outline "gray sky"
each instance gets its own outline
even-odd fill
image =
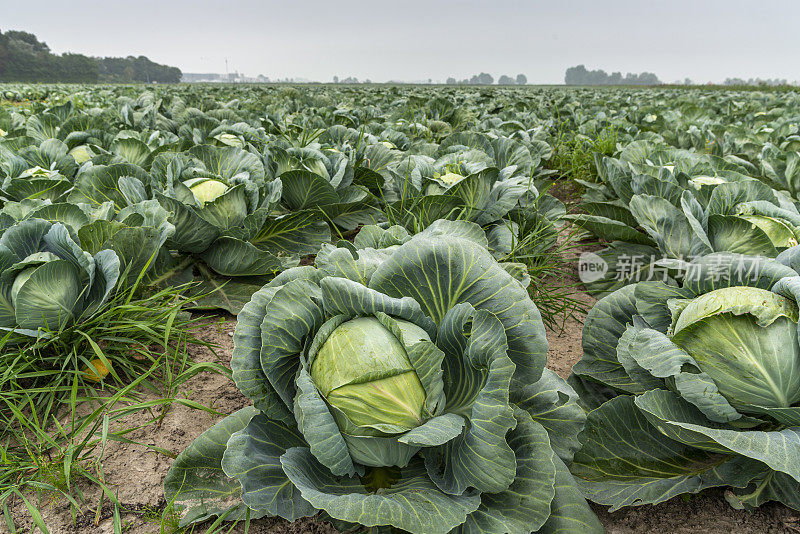
[[[185,72],[225,72],[225,57],[231,69],[250,75],[263,74],[270,77],[301,77],[328,82],[334,75],[368,78],[374,81],[461,78],[484,71],[493,75],[525,73],[530,83],[562,83],[565,68],[578,64],[609,71],[654,71],[664,82],[689,77],[697,82],[720,81],[727,76],[800,79],[800,0],[605,0],[523,0],[439,1],[271,0],[138,0],[134,2],[78,0],[32,0],[20,2],[3,2],[0,28],[25,30],[34,33],[57,53],[68,51],[105,56],[145,55],[155,61],[180,67]]]

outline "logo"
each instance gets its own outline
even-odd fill
[[[609,267],[607,262],[595,253],[588,252],[581,254],[578,263],[578,275],[580,280],[584,283],[594,282],[601,279],[607,272]]]

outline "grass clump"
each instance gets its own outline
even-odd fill
[[[617,150],[617,139],[616,132],[611,126],[602,129],[595,134],[590,136],[578,134],[570,130],[560,130],[555,137],[552,157],[546,163],[546,168],[558,171],[560,177],[572,181],[578,180],[593,183],[597,181],[598,176],[594,161],[594,153],[612,157]]]
[[[192,317],[185,309],[193,301],[182,296],[186,288],[176,287],[141,296],[133,289],[120,290],[96,315],[56,332],[41,332],[34,339],[8,331],[0,340],[0,507],[8,532],[16,532],[12,508],[23,508],[36,528],[45,534],[49,531],[40,512],[44,507],[67,502],[73,519],[89,510],[99,522],[104,504],[111,506],[115,532],[122,532],[121,514],[125,508],[105,481],[102,458],[109,441],[136,444],[128,436],[136,430],[151,425],[159,425],[170,408],[176,403],[214,413],[211,409],[181,396],[180,389],[190,379],[204,370],[229,375],[229,370],[217,363],[192,361],[187,348],[192,345],[209,346],[193,335],[201,319]],[[136,411],[148,414],[144,423],[131,426],[122,419]],[[100,488],[99,495],[91,503],[85,492],[86,485]],[[172,452],[148,444],[139,444],[157,453],[175,456]],[[156,393],[149,400],[142,400],[142,390]]]

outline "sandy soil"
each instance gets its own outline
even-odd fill
[[[679,497],[660,505],[630,509],[609,514],[596,505],[595,510],[610,534],[634,534],[658,531],[669,533],[737,534],[800,533],[800,514],[778,505],[767,505],[753,513],[734,510],[724,501],[721,490],[686,500]],[[106,483],[117,491],[118,497],[131,512],[122,517],[126,532],[138,534],[159,532],[158,518],[165,506],[162,481],[172,461],[168,456],[151,452],[145,446],[109,442],[102,460]],[[175,404],[158,427],[151,425],[130,435],[130,439],[166,449],[177,454],[190,444],[192,440],[220,418]],[[232,382],[223,376],[206,373],[196,376],[181,389],[184,397],[212,407],[223,413],[231,413],[249,403]],[[95,509],[77,517],[74,523],[65,502],[41,503],[41,513],[53,534],[95,534],[113,532],[111,509],[107,506],[101,510],[99,522],[95,523]],[[583,314],[568,320],[562,330],[547,332],[550,343],[549,366],[565,378],[581,354],[581,333]],[[227,364],[230,359],[235,318],[229,317],[222,326],[217,319],[202,329],[200,337],[219,346],[216,356],[205,348],[193,348],[193,357],[199,361],[220,361]],[[308,519],[291,524],[279,519],[263,519],[252,522],[250,532],[284,534],[304,533],[325,534],[336,532],[330,525],[316,519]],[[26,532],[30,527],[30,522],[17,501],[14,510],[18,528]],[[138,412],[126,418],[124,423],[129,426],[145,423],[152,417]],[[89,487],[86,494],[89,503],[97,503],[97,491]],[[585,294],[577,294],[580,300],[591,306],[593,299]],[[6,532],[5,525],[0,525],[0,532]],[[156,397],[145,393],[144,399]],[[243,528],[238,528],[233,532],[243,532]]]

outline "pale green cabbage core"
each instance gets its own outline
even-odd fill
[[[202,178],[196,178],[183,182],[191,191],[198,202],[201,206],[216,199],[228,191],[228,186],[222,182],[217,180]]]
[[[797,245],[798,241],[793,229],[789,225],[784,222],[774,218],[761,215],[740,215],[739,217],[746,220],[760,229],[766,234],[775,247],[789,248]]]
[[[426,398],[425,390],[408,358],[404,344],[375,317],[361,317],[346,322],[335,329],[319,350],[311,367],[311,376],[318,389],[331,405],[342,412],[353,424],[362,427],[384,428],[388,425],[400,431],[413,429],[423,422],[423,410]],[[415,325],[398,320],[404,340],[409,336],[430,341],[426,333]]]
[[[794,302],[769,291],[751,287],[728,287],[715,290],[690,300],[673,300],[669,303],[673,313],[672,340],[694,358],[701,370],[713,379],[720,392],[734,407],[745,412],[753,405],[771,408],[788,407],[800,402],[800,350],[797,337],[798,310]]]
[[[57,171],[46,169],[40,166],[36,166],[28,169],[19,175],[22,177],[29,177],[36,178],[41,177],[48,178],[58,174]]]
[[[16,276],[12,285],[10,294],[11,298],[12,304],[16,305],[16,299],[19,292],[22,287],[29,279],[38,266],[34,266],[23,270]]]
[[[72,149],[69,153],[78,164],[82,164],[88,161],[93,157],[93,153],[88,146],[84,145],[79,145]]]
[[[464,180],[466,177],[462,175],[453,172],[449,172],[439,177],[440,181],[450,187],[451,187],[460,182]]]
[[[216,136],[215,137],[219,142],[227,146],[243,147],[244,145],[243,141],[236,135],[227,133],[223,133]]]
[[[697,188],[704,186],[720,185],[721,184],[726,183],[726,180],[718,177],[706,176],[698,176],[691,179],[690,182]]]

